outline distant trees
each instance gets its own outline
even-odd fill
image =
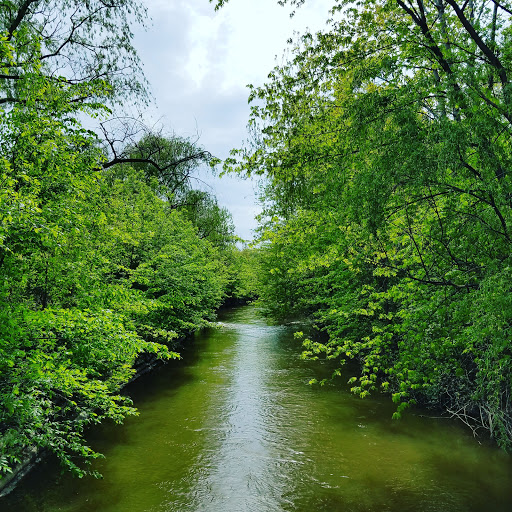
[[[234,152],[229,165],[248,175],[262,175],[265,179],[266,219],[262,228],[264,304],[273,315],[309,314],[330,337],[326,344],[305,340],[306,352],[312,357],[359,360],[363,374],[351,378],[354,393],[364,396],[377,389],[389,390],[398,406],[396,417],[412,402],[442,407],[477,430],[485,428],[507,449],[512,441],[512,363],[509,338],[512,322],[510,265],[512,208],[511,153],[510,15],[512,8],[507,2],[407,1],[370,0],[362,2],[339,1],[333,7],[334,20],[329,31],[299,38],[288,63],[273,70],[266,85],[251,89],[250,99],[255,101],[251,123],[257,133],[253,146]]]

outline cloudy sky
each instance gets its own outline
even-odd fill
[[[200,136],[199,143],[219,158],[227,157],[231,148],[240,147],[247,137],[246,126],[249,116],[247,84],[262,85],[276,62],[281,62],[287,40],[295,31],[304,32],[306,28],[316,30],[324,27],[332,0],[310,0],[290,19],[290,7],[277,6],[277,0],[232,0],[217,13],[207,0],[146,0],[151,19],[147,31],[136,30],[135,45],[144,64],[144,71],[151,85],[156,104],[146,112],[148,122],[160,121],[166,131],[189,137]],[[246,239],[252,239],[252,230],[256,225],[254,215],[259,211],[251,182],[228,176],[221,179],[207,178],[220,204],[227,207],[233,215],[238,235]]]

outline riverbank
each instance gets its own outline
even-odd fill
[[[33,446],[26,448],[25,453],[20,457],[20,461],[12,467],[12,471],[4,475],[0,482],[0,498],[6,496],[12,492],[23,478],[30,473],[30,471],[46,457],[45,451]],[[150,372],[159,366],[165,363],[164,359],[159,358],[157,354],[143,353],[138,358],[133,368],[135,372],[131,378],[118,389],[120,391],[144,375]],[[174,341],[173,346],[169,348],[175,351],[183,348],[183,344],[194,335],[194,331]]]
[[[509,456],[492,447],[477,445],[471,435],[454,421],[422,418],[412,412],[399,422],[391,420],[393,406],[385,396],[360,400],[339,382],[319,387],[306,385],[312,377],[320,379],[330,370],[318,361],[305,361],[300,358],[301,347],[293,337],[295,326],[270,325],[257,316],[253,307],[220,312],[218,328],[200,331],[184,348],[184,359],[172,361],[137,379],[126,389],[141,414],[119,426],[108,422],[89,431],[90,445],[107,456],[93,466],[104,475],[104,480],[76,479],[61,473],[52,458],[35,468],[0,505],[0,509],[22,512],[119,512],[160,509],[169,512],[235,512],[246,511],[343,512],[439,511],[448,512],[508,512],[512,504],[512,465]]]
[[[39,463],[44,459],[45,453],[35,447],[27,448],[26,453],[16,465],[12,468],[12,472],[6,474],[0,481],[0,498],[6,496],[13,491],[21,480]],[[143,354],[145,361],[137,365],[135,374],[132,379],[121,388],[122,389],[143,375],[149,372],[164,362],[153,355]]]
[[[25,449],[26,453],[20,458],[20,462],[13,467],[11,472],[4,475],[0,482],[0,497],[5,496],[14,490],[19,482],[45,457],[44,452],[34,447]],[[124,388],[165,362],[155,354],[145,353],[139,356],[134,366],[135,373],[120,389]],[[225,301],[219,309],[217,313],[221,313],[234,307],[240,307],[248,304],[249,299],[231,297]],[[169,348],[174,351],[180,351],[183,347],[187,340],[191,339],[197,331],[191,331],[179,339],[174,341],[173,346]]]

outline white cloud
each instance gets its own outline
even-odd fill
[[[153,23],[146,33],[137,32],[135,43],[144,64],[144,69],[156,100],[156,107],[147,112],[148,118],[161,119],[168,130],[184,136],[194,136],[198,131],[201,136],[200,142],[205,148],[223,159],[228,155],[231,148],[240,147],[247,134],[245,129],[249,114],[247,84],[261,85],[286,48],[286,40],[296,31],[304,32],[306,27],[316,31],[324,26],[332,0],[310,0],[290,19],[290,8],[277,6],[277,0],[232,0],[220,11],[214,12],[213,5],[206,0],[147,0],[146,4]],[[259,211],[254,198],[250,182],[226,178],[220,180],[208,178],[220,202],[232,212],[239,236],[249,239],[256,224],[253,218]]]

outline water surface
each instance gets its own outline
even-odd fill
[[[377,512],[396,511],[437,512],[512,511],[512,459],[488,443],[480,444],[456,422],[408,414],[401,422],[391,421],[393,406],[385,396],[362,400],[350,394],[342,383],[323,387],[307,386],[310,377],[320,377],[328,370],[317,362],[303,362],[291,327],[273,326],[258,318],[254,308],[248,307],[225,312],[219,326],[196,336],[181,362],[172,362],[139,379],[127,389],[140,411],[140,417],[128,419],[123,426],[105,425],[89,433],[92,446],[107,456],[96,465],[104,480],[77,479],[61,474],[52,460],[35,469],[11,495],[0,499],[1,512],[271,512],[276,511],[325,512]]]

